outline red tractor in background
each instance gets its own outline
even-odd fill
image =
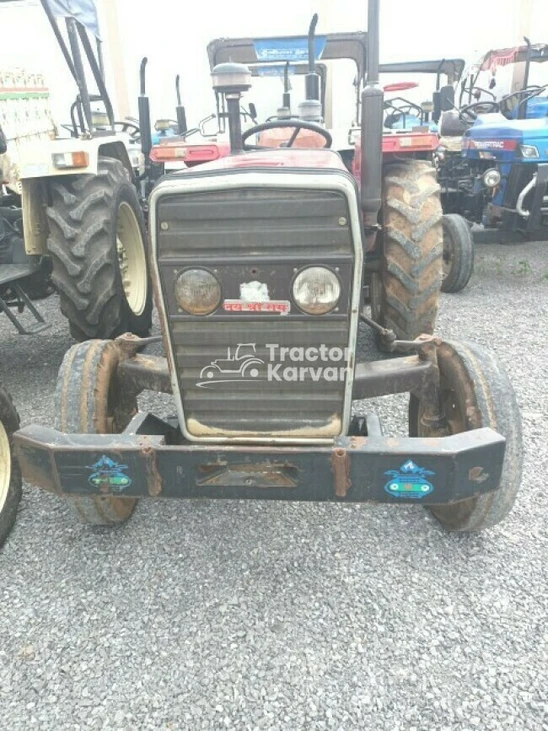
[[[367,33],[357,32],[316,35],[318,15],[314,15],[307,36],[217,39],[207,45],[211,69],[226,63],[245,63],[254,79],[269,75],[281,75],[284,80],[283,98],[276,114],[261,124],[250,127],[243,133],[246,149],[290,147],[313,149],[333,145],[356,180],[361,180],[361,137],[357,121],[361,118],[361,98],[367,62]],[[398,337],[411,340],[423,333],[434,333],[441,279],[440,269],[443,253],[432,212],[426,200],[417,222],[402,212],[401,202],[414,193],[416,185],[422,197],[428,190],[431,197],[437,194],[435,171],[430,163],[439,144],[439,136],[425,124],[414,130],[382,128],[383,184],[388,194],[380,215],[389,234],[380,246],[380,238],[372,234],[368,239],[368,257],[365,265],[364,296],[370,302],[373,319],[383,327],[394,330]],[[143,150],[157,166],[157,174],[167,172],[166,165],[176,163],[189,167],[220,159],[231,152],[229,137],[223,135],[229,115],[224,95],[216,91],[216,105],[221,133],[206,140],[191,141],[205,125],[165,139]],[[326,101],[329,95],[329,63],[349,58],[355,65],[355,118],[335,141]],[[305,97],[295,111],[291,106],[290,75],[305,76]],[[178,92],[177,120],[186,124],[186,117]],[[149,114],[147,99],[143,108],[141,128],[146,128]],[[420,243],[411,243],[415,230],[433,233],[422,237]],[[240,123],[249,115],[248,111],[240,109]],[[388,90],[395,91],[409,86],[404,84]],[[142,98],[146,99],[142,74]],[[251,111],[256,116],[255,105],[250,104]],[[379,347],[386,349],[380,336]]]

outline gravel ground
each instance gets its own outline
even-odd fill
[[[16,528],[0,555],[0,729],[239,729],[443,730],[548,729],[546,678],[548,651],[547,428],[548,245],[535,244],[510,247],[481,246],[472,285],[462,294],[443,297],[439,330],[444,336],[475,340],[494,349],[512,376],[523,413],[526,454],[523,488],[513,513],[501,526],[478,536],[446,535],[422,508],[227,502],[142,501],[130,523],[117,529],[87,529],[76,524],[61,499],[27,488]],[[52,323],[51,331],[32,338],[17,337],[2,317],[0,375],[16,401],[23,423],[53,424],[53,390],[60,361],[71,341],[55,297],[39,304]],[[390,432],[405,433],[405,397],[377,400]],[[371,350],[368,334],[362,334],[362,349]],[[172,410],[164,398],[159,411]]]

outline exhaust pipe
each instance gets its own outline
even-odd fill
[[[523,37],[527,48],[527,54],[524,73],[522,88],[526,89],[529,83],[530,72],[532,51],[532,45],[530,39],[527,37]],[[526,98],[518,107],[518,119],[522,120],[527,118],[527,111],[528,101]]]
[[[374,237],[378,229],[378,216],[382,202],[382,146],[384,93],[379,84],[379,37],[380,33],[379,12],[380,0],[368,0],[368,32],[367,79],[362,93],[361,146],[361,202],[368,250],[374,242],[370,237]]]
[[[315,33],[317,24],[319,19],[318,14],[314,14],[309,27],[308,36],[308,73],[305,78],[306,100],[320,101],[320,78],[315,69]]]
[[[182,136],[186,134],[188,130],[187,125],[186,114],[185,107],[182,105],[180,89],[180,75],[176,75],[176,87],[177,103],[176,112],[178,128],[178,134]]]
[[[285,63],[284,74],[284,92],[283,97],[282,108],[287,109],[290,116],[291,110],[291,87],[290,83],[289,74],[290,63],[289,61]]]
[[[148,61],[147,57],[143,57],[140,67],[140,95],[138,101],[139,122],[141,139],[141,150],[144,156],[146,169],[150,166],[149,157],[152,146],[152,137],[150,115],[150,104],[148,96],[146,94],[146,68]]]

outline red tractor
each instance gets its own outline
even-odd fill
[[[361,180],[362,139],[357,121],[361,116],[361,95],[367,62],[367,32],[353,32],[316,35],[317,15],[312,19],[307,36],[216,39],[209,44],[208,53],[211,69],[230,62],[242,63],[249,67],[253,80],[280,74],[284,80],[284,92],[278,112],[260,125],[248,126],[243,134],[246,150],[286,147],[314,149],[326,146],[334,147],[357,180]],[[424,124],[413,129],[390,129],[385,125],[382,130],[382,182],[387,194],[381,213],[387,237],[376,237],[375,223],[367,240],[364,287],[376,322],[394,331],[398,337],[411,340],[423,333],[433,334],[441,285],[440,268],[443,257],[439,223],[432,215],[432,202],[438,195],[434,169],[430,163],[439,144],[439,135]],[[218,89],[214,89],[220,132],[208,139],[199,139],[196,128],[174,137],[167,137],[151,148],[150,157],[156,163],[183,163],[189,167],[217,160],[229,154],[231,150],[228,134],[223,136],[229,116],[227,97]],[[343,137],[336,138],[333,129],[333,115],[328,106],[333,65],[344,60],[354,61],[357,92],[353,120],[349,120]],[[421,197],[429,190],[417,220],[412,221],[402,210],[400,203],[415,187],[419,185]],[[290,78],[304,76],[306,97],[296,110],[291,108]],[[256,115],[255,105],[250,103],[251,113],[240,105],[240,121]],[[420,243],[409,244],[416,230],[421,230]],[[186,117],[182,109],[178,90],[178,120]],[[141,123],[142,129],[150,124],[146,112]],[[408,82],[388,89],[394,91],[408,87]],[[380,337],[380,348],[387,348]]]
[[[150,195],[150,258],[162,336],[150,339],[127,335],[113,340],[94,340],[74,346],[67,354],[59,372],[55,430],[34,424],[14,435],[25,479],[65,497],[83,522],[114,525],[129,518],[139,497],[201,497],[423,504],[448,530],[477,531],[498,523],[510,511],[520,484],[522,451],[520,416],[511,384],[493,357],[474,345],[445,341],[423,332],[433,328],[441,276],[442,230],[439,190],[428,154],[411,136],[400,135],[392,150],[383,155],[383,91],[378,82],[379,0],[370,0],[367,57],[360,58],[366,78],[361,92],[360,180],[356,180],[331,144],[331,133],[319,123],[299,118],[278,119],[242,132],[240,99],[253,83],[250,69],[236,60],[216,65],[212,73],[214,89],[225,98],[232,153],[216,161],[162,178]],[[376,414],[353,416],[353,400],[410,392],[408,437],[387,437]],[[407,351],[405,357],[357,363],[357,338],[360,321],[376,331],[387,349]],[[178,418],[166,420],[137,410],[137,394],[146,389],[172,393]],[[274,128],[291,132],[285,147],[258,147],[257,135]],[[365,272],[375,274],[374,321],[363,310],[363,281]],[[314,70],[306,74],[306,110],[317,108],[319,79]],[[294,141],[307,130],[325,141],[322,149],[295,148]],[[209,389],[207,367],[221,362],[228,378]],[[247,353],[255,359],[248,372],[226,364]],[[155,340],[163,340],[165,358],[141,352]]]

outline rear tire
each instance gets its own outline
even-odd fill
[[[51,184],[52,205],[47,209],[50,233],[47,244],[53,265],[53,282],[60,294],[61,310],[70,323],[71,334],[78,340],[93,338],[113,338],[125,332],[145,336],[150,332],[152,311],[152,294],[147,261],[145,226],[136,191],[123,164],[115,159],[100,156],[97,175],[66,176]]]
[[[380,273],[372,273],[370,290],[372,318],[384,327],[394,331],[398,339],[413,340],[422,334],[432,334],[435,329],[442,272],[443,239],[441,222],[442,214],[439,186],[436,181],[436,171],[429,162],[411,159],[385,165],[383,200],[383,236]]]
[[[4,543],[15,522],[18,508],[22,495],[22,480],[18,462],[14,459],[13,448],[13,433],[19,429],[19,417],[9,394],[0,385],[0,548]]]
[[[444,342],[438,348],[438,363],[440,372],[441,404],[452,434],[464,432],[483,427],[490,427],[506,437],[506,447],[501,479],[498,489],[476,498],[471,498],[448,505],[432,506],[428,508],[448,531],[475,532],[494,526],[505,518],[512,509],[521,481],[523,455],[521,417],[513,388],[506,374],[494,357],[474,344],[450,342]],[[409,409],[410,436],[429,437],[428,429],[421,423],[422,407],[420,400],[412,394]]]
[[[455,214],[448,214],[443,216],[442,222],[443,232],[443,274],[441,290],[446,293],[455,293],[463,290],[470,280],[474,266],[474,245],[472,233],[466,221],[462,216]]]
[[[122,356],[116,344],[111,341],[92,340],[72,346],[65,355],[58,376],[55,398],[56,429],[66,433],[112,434],[121,433],[137,409],[136,401],[123,404],[119,403],[120,386],[116,381],[117,367]],[[78,519],[83,523],[93,525],[111,525],[125,521],[132,515],[138,499],[102,495],[92,496],[71,496],[66,498]]]

